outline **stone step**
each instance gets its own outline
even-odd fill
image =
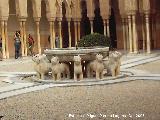
[[[142,57],[130,59],[126,61],[122,61],[122,63],[120,64],[124,65],[132,63],[137,62],[141,60],[145,60],[146,59],[156,57],[154,56],[142,56]]]
[[[131,63],[124,65],[121,66],[121,69],[125,69],[133,67],[139,65],[144,64],[150,62],[157,61],[155,60],[160,60],[160,56],[152,58],[150,58],[142,60],[140,60],[134,63]]]
[[[48,88],[57,87],[63,87],[80,86],[87,86],[98,85],[113,84],[117,83],[126,82],[137,80],[160,80],[160,78],[157,74],[157,76],[149,76],[151,77],[145,76],[134,76],[123,78],[121,78],[113,80],[109,80],[103,81],[105,80],[86,82],[78,82],[78,81],[70,83],[52,84],[54,83],[46,84],[39,84],[35,85],[31,84],[30,85],[24,84],[15,84],[11,86],[1,88],[0,91],[0,99],[2,99],[18,95],[31,92],[39,90],[43,90]]]
[[[20,89],[27,87],[30,87],[34,85],[33,83],[17,83],[13,84],[3,87],[0,88],[0,94],[6,92],[12,91]]]
[[[136,80],[155,80],[160,81],[160,76],[134,76],[129,78],[133,79],[132,78]]]
[[[9,89],[5,89],[5,91],[3,88],[3,92],[1,89],[0,98],[1,99],[2,99],[18,95],[27,93],[39,90],[43,90],[48,88],[57,87],[63,87],[78,86],[86,86],[99,85],[110,84],[122,82],[133,81],[127,78],[123,78],[123,79],[112,80],[104,81],[87,82],[78,82],[78,81],[74,83],[60,84],[51,84],[53,83],[40,85],[30,86],[23,86],[23,87],[20,85],[21,86],[16,86],[16,87],[17,88],[19,87],[19,89],[15,89],[12,88],[15,87],[15,86],[10,87],[10,92]]]
[[[21,76],[25,76],[36,75],[36,72],[0,72],[0,77],[11,76],[11,77],[14,76],[12,77]]]

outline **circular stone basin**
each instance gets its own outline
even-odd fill
[[[81,59],[85,61],[85,60],[89,61],[87,60],[94,60],[97,53],[98,54],[102,54],[104,58],[108,56],[109,51],[109,47],[81,47],[75,48],[77,47],[73,47],[71,48],[62,48],[48,49],[44,50],[44,52],[47,56],[49,60],[50,60],[52,56],[56,56],[59,57],[60,62],[61,61],[70,62],[68,61],[73,61],[73,57],[79,55],[81,56]]]

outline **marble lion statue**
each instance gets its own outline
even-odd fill
[[[83,78],[83,74],[81,62],[81,58],[78,54],[78,56],[74,56],[74,80],[77,80],[78,78],[79,75],[79,79],[82,80]]]
[[[104,66],[106,70],[107,68],[107,73],[110,75],[112,75],[112,77],[118,76],[120,74],[120,70],[121,60],[122,54],[120,52],[114,51],[116,52],[112,52],[109,54],[109,58],[104,60]]]
[[[50,62],[47,58],[45,54],[39,55],[41,54],[38,54],[34,56],[33,55],[32,59],[34,62],[35,63],[34,68],[37,74],[37,77],[40,79],[45,79],[45,74],[49,74],[47,73],[51,71],[51,66]]]
[[[93,72],[97,73],[96,74],[96,79],[103,79],[103,72],[104,68],[103,61],[103,56],[101,54],[97,54],[96,57],[96,59],[88,64],[87,67],[87,77],[92,77],[93,76]]]
[[[53,81],[54,80],[61,80],[61,76],[62,74],[63,78],[67,77],[69,80],[70,76],[70,72],[69,67],[67,64],[63,63],[59,63],[59,59],[60,58],[56,57],[53,56],[51,60],[52,68],[51,66],[52,72]]]

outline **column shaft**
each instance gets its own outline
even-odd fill
[[[126,35],[125,24],[125,20],[126,19],[122,18],[122,22],[123,34],[123,38],[124,48],[125,52],[127,50],[126,43],[126,37],[125,33]]]
[[[64,47],[62,45],[62,27],[61,29],[62,25],[61,21],[58,22],[59,26],[59,32],[60,44],[60,48]]]
[[[110,37],[110,33],[109,24],[109,19],[107,19],[107,33],[108,37]]]
[[[37,31],[36,29],[37,33],[37,39],[38,49],[38,53],[41,54],[41,46],[40,41],[41,43],[40,38],[40,32],[39,25],[39,21],[36,21],[36,27]]]
[[[50,28],[50,48],[53,49],[53,22],[51,21],[49,22]]]
[[[136,24],[135,15],[132,15],[132,19],[133,31],[133,43],[134,49],[134,53],[138,53],[138,40],[137,33]]]
[[[129,14],[128,18],[129,30],[129,47],[130,51],[129,49],[130,52],[131,54],[133,49],[132,44],[132,27],[131,20],[131,16]]]
[[[145,51],[146,47],[146,39],[145,35],[144,22],[143,16],[144,17],[143,15],[142,17],[142,31],[143,43],[143,51]]]
[[[154,43],[154,48],[158,47],[157,46],[156,37],[156,21],[155,14],[153,14],[152,17],[152,33],[154,42],[153,45]]]
[[[80,21],[78,21],[78,39],[79,41],[81,36],[80,33]]]
[[[126,34],[125,32],[126,40],[126,49],[129,50],[129,34],[128,25],[128,21],[129,20],[125,19],[125,28]]]
[[[6,50],[6,57],[8,60],[9,56],[9,52],[8,41],[8,32],[7,25],[7,21],[5,21],[5,34],[6,46],[5,44]]]
[[[24,49],[25,51],[24,46],[23,33],[23,23],[24,22],[20,21],[20,29],[21,41],[21,47],[22,51],[21,49],[22,55],[23,56],[25,56]]]
[[[93,33],[93,20],[90,20],[91,32],[92,35]]]
[[[149,53],[150,55],[151,51],[151,46],[150,35],[149,22],[149,14],[147,14],[145,15],[146,25],[146,32],[147,46],[147,53]]]
[[[53,47],[53,48],[57,47],[55,45],[55,26],[54,28],[55,24],[55,21],[53,21],[52,28],[52,35]]]
[[[74,25],[75,35],[75,47],[77,45],[77,41],[78,37],[77,32],[77,23],[78,22],[74,21]]]
[[[103,20],[104,30],[104,34],[106,37],[107,33],[106,22],[106,21],[107,20]]]
[[[6,55],[5,44],[6,44],[5,41],[6,43],[5,38],[5,30],[4,21],[1,21],[1,29],[2,43],[2,58],[5,59],[6,59]]]
[[[68,22],[68,26],[69,38],[69,47],[71,47],[71,29],[70,26],[71,28],[70,21],[68,21]]]
[[[23,21],[23,37],[22,35],[24,42],[24,56],[27,56],[27,43],[26,34],[26,30],[25,21]]]

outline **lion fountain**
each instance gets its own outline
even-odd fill
[[[38,55],[33,56],[32,60],[33,60],[35,64],[35,68],[34,66],[38,78],[41,79],[45,80],[45,75],[48,75],[49,71],[53,75],[51,76],[53,80],[61,80],[63,76],[63,80],[64,79],[68,78],[66,79],[83,80],[85,76],[86,77],[92,79],[95,75],[95,79],[98,80],[103,79],[104,75],[104,70],[107,71],[108,75],[110,75],[113,77],[118,76],[120,73],[120,69],[122,53],[115,51],[109,53],[109,56],[104,55],[100,53],[93,53],[92,56],[93,59],[86,62],[84,54],[79,54],[81,53],[75,54],[74,53],[72,58],[70,55],[70,62],[67,58],[65,62],[64,60],[66,59],[61,60],[61,57],[57,56],[56,55],[49,59],[48,58],[45,54],[41,55],[37,54]],[[84,65],[81,64],[86,63],[85,67],[84,69]],[[72,79],[71,74],[73,74],[73,78]],[[85,55],[89,55],[88,53]],[[71,71],[72,69],[73,73]],[[86,75],[86,76],[83,75],[87,74]]]

